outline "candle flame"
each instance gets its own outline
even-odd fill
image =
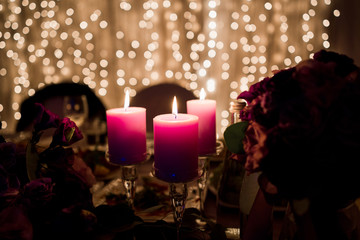
[[[201,88],[200,95],[200,100],[204,100],[206,96],[206,92],[205,92],[204,88]]]
[[[172,114],[174,114],[175,118],[177,118],[178,112],[177,105],[176,96],[174,96],[174,98],[172,108]]]
[[[129,106],[130,97],[129,96],[129,90],[126,91],[124,106],[124,109],[127,110]]]

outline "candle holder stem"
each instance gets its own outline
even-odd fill
[[[209,158],[205,156],[201,156],[200,158],[199,156],[199,166],[201,170],[201,174],[198,180],[197,180],[199,195],[199,207],[200,213],[203,217],[205,215],[204,204],[206,196],[207,185],[209,170],[210,165]]]
[[[203,155],[199,155],[198,160],[199,158],[198,164],[199,162],[199,169],[201,169],[200,175],[197,181],[198,185],[199,199],[199,210],[202,217],[206,217],[204,205],[207,194],[208,184],[208,180],[210,172],[210,158],[219,156],[223,150],[224,149],[224,145],[222,141],[217,140],[216,143],[216,151],[213,153],[211,153]]]
[[[176,222],[177,232],[177,239],[179,240],[180,238],[180,229],[185,209],[186,200],[188,194],[187,183],[170,183],[170,194],[171,204],[173,208],[174,218],[175,224]]]
[[[128,205],[132,208],[134,207],[134,198],[135,196],[136,186],[137,172],[136,165],[128,165],[126,166],[122,166],[121,169],[121,175],[123,183],[125,190],[126,197]]]

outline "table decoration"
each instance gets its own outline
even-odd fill
[[[189,100],[186,102],[187,106],[187,113],[198,116],[199,120],[198,149],[199,156],[200,155],[212,154],[216,152],[216,100],[205,99],[206,93],[203,87],[200,92],[200,99],[196,100]]]
[[[239,125],[239,129],[233,128],[240,136],[229,141],[233,146],[243,144],[242,150],[246,153],[243,158],[248,173],[260,172],[260,190],[265,196],[266,201],[275,197],[287,199],[291,205],[289,209],[294,216],[297,231],[286,237],[292,239],[304,236],[314,239],[360,239],[360,213],[359,208],[353,208],[353,203],[360,197],[359,178],[360,163],[358,159],[360,146],[360,115],[358,109],[360,102],[360,68],[354,64],[353,60],[344,55],[329,51],[322,50],[314,54],[313,58],[301,62],[294,67],[275,72],[274,76],[266,78],[250,87],[249,91],[242,92],[238,97],[246,100],[249,105],[242,110],[240,115],[244,123]],[[250,213],[248,225],[244,233],[243,239],[252,239],[264,232],[258,224],[264,220],[260,214],[250,218],[251,214],[267,204],[264,201],[262,205],[254,205]],[[345,209],[355,209],[351,214]],[[241,129],[245,122],[248,126]]]
[[[199,168],[202,169],[202,172],[200,176],[197,181],[198,192],[199,200],[199,209],[202,216],[206,216],[205,215],[204,203],[206,198],[207,184],[209,176],[209,171],[210,165],[209,158],[205,156],[199,156]]]
[[[204,216],[204,201],[206,197],[206,193],[209,171],[210,162],[209,158],[216,156],[223,150],[223,146],[222,142],[216,140],[216,100],[205,99],[206,93],[203,87],[200,92],[200,98],[197,100],[189,100],[186,102],[187,106],[187,113],[195,115],[199,117],[199,146],[198,150],[199,158],[199,166],[202,170],[202,173],[198,180],[199,202],[200,207],[200,211]]]
[[[83,138],[82,134],[74,122],[68,118],[60,118],[48,110],[41,104],[35,103],[32,107],[35,116],[32,135],[27,143],[22,143],[7,142],[1,135],[0,140],[0,232],[1,238],[12,239],[50,239],[55,235],[64,236],[69,233],[75,236],[80,232],[84,232],[94,226],[96,217],[92,213],[93,208],[90,187],[94,184],[95,179],[90,169],[81,159],[77,157],[71,145],[77,142]],[[49,146],[39,146],[40,138],[46,133],[53,133]]]
[[[143,219],[124,201],[114,201],[114,197],[108,196],[103,204],[97,204],[101,201],[96,200],[100,184],[94,176],[90,168],[81,157],[83,153],[78,154],[73,144],[82,139],[82,134],[74,122],[67,118],[62,119],[45,108],[40,104],[35,104],[33,110],[36,116],[34,123],[34,130],[30,138],[13,141],[7,136],[0,135],[0,238],[13,240],[82,239],[107,239],[112,240],[119,239],[130,240],[134,239],[145,240],[152,236],[156,239],[165,240],[175,239],[176,231],[174,224],[159,220],[149,222],[144,219],[150,219],[150,215]],[[144,187],[135,198],[135,204],[142,209],[154,208],[167,202],[164,212],[171,211],[168,194],[165,193],[167,186],[157,184],[153,182],[154,178],[147,177],[149,181],[143,181]],[[196,209],[191,209],[184,213],[183,220],[182,234],[187,239],[215,239],[226,240],[224,230],[219,226],[210,222],[206,231],[198,229],[194,222],[194,217],[198,216]],[[54,135],[48,146],[39,145],[40,139],[50,134]],[[100,158],[97,151],[96,156],[88,155],[86,161],[90,162],[93,157]]]
[[[107,118],[108,140],[108,158],[111,164],[119,166],[121,169],[121,178],[125,187],[127,199],[130,206],[133,206],[134,196],[136,189],[136,184],[137,174],[136,165],[146,160],[147,153],[146,152],[146,109],[139,107],[129,107],[129,91],[126,91],[124,106],[123,108],[110,109],[106,111]]]
[[[178,113],[177,108],[176,95],[173,101],[172,114],[164,114],[156,116],[153,120],[154,134],[154,175],[159,179],[170,184],[170,194],[171,203],[173,208],[174,220],[177,226],[177,239],[179,239],[180,229],[185,208],[185,205],[188,194],[187,183],[199,178],[198,153],[198,117],[194,115]]]
[[[210,172],[210,159],[218,158],[224,149],[224,145],[222,141],[216,141],[216,152],[211,154],[201,155],[198,156],[199,162],[199,169],[201,169],[201,174],[197,181],[198,190],[199,194],[199,210],[203,217],[205,217],[205,211],[204,207],[205,201],[207,194],[208,184]]]
[[[114,108],[106,111],[107,118],[108,140],[109,149],[108,149],[110,161],[115,164],[126,165],[132,165],[141,162],[146,159],[146,109],[141,107],[130,107],[129,93],[127,90],[125,97],[124,108]]]
[[[174,97],[172,114],[164,114],[156,116],[153,120],[154,128],[154,167],[156,176],[164,181],[178,183],[191,181],[198,177],[198,117],[194,115],[179,113],[177,111],[176,97]]]

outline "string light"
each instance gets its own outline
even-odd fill
[[[100,3],[84,7],[85,1],[74,3],[67,0],[60,1],[46,0],[38,1],[25,0],[21,1],[4,1],[0,3],[0,15],[4,21],[0,26],[0,55],[3,56],[0,66],[0,80],[10,82],[12,95],[0,97],[1,120],[4,128],[14,128],[15,123],[21,116],[18,111],[21,101],[46,85],[66,80],[86,84],[95,91],[108,107],[116,107],[119,90],[128,89],[132,97],[144,88],[163,82],[175,82],[197,94],[201,88],[206,87],[210,98],[215,98],[220,112],[218,116],[219,128],[222,132],[228,124],[228,103],[242,91],[248,90],[250,85],[270,75],[272,70],[289,67],[312,55],[315,50],[331,47],[327,31],[331,24],[327,13],[331,12],[335,17],[341,17],[339,9],[332,9],[332,0],[301,2],[302,7],[297,9],[296,4],[286,6],[286,14],[284,10],[286,2],[260,1],[233,1],[235,8],[228,9],[228,3],[232,0],[192,0],[185,4],[179,0],[145,0],[141,6],[134,7],[130,1],[115,0],[117,6],[113,9],[114,15],[109,14],[106,4]],[[268,49],[273,49],[268,55]]]

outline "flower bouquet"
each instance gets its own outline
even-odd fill
[[[162,220],[154,222],[146,222],[140,217],[136,215],[133,209],[129,207],[121,195],[106,194],[106,201],[102,204],[94,204],[97,194],[93,188],[96,181],[88,159],[83,159],[84,156],[82,152],[75,153],[72,146],[84,137],[74,122],[67,118],[61,119],[40,104],[35,104],[33,110],[36,116],[34,120],[32,136],[26,146],[17,143],[7,142],[0,134],[0,239],[28,240],[63,239],[92,239],[96,240],[109,239],[147,239],[152,236],[156,239],[172,239],[177,235],[175,226]],[[137,208],[155,209],[163,202],[169,202],[164,193],[165,189],[160,186],[144,180],[145,184],[143,189],[135,200]],[[225,232],[215,225],[207,233],[193,228],[197,212],[190,212],[187,216],[188,229],[184,226],[184,235],[192,239],[213,239],[210,234],[215,236],[218,240],[225,239]],[[52,139],[48,147],[41,146],[40,141],[42,137],[52,132]]]
[[[346,219],[353,224],[344,229],[343,222],[339,222],[339,210],[349,206],[360,196],[360,113],[358,109],[360,105],[360,69],[354,64],[352,59],[337,53],[323,50],[316,53],[312,59],[306,60],[293,67],[276,72],[273,77],[268,77],[250,87],[249,91],[242,92],[237,98],[246,100],[248,105],[241,111],[241,119],[245,121],[227,129],[225,138],[230,150],[244,158],[246,168],[249,172],[262,171],[262,176],[259,180],[266,180],[267,185],[259,183],[261,187],[271,185],[272,192],[289,200],[293,210],[297,216],[298,227],[307,230],[302,232],[310,233],[310,229],[305,229],[304,216],[310,216],[312,229],[310,235],[300,235],[300,237],[311,236],[315,239],[351,239],[355,236],[359,237],[360,221],[359,215],[354,219]]]
[[[96,239],[103,234],[105,228],[111,232],[110,227],[115,225],[118,230],[128,224],[136,222],[136,218],[132,210],[125,205],[120,204],[114,207],[104,206],[94,207],[92,200],[91,186],[95,183],[95,178],[91,170],[81,158],[75,154],[71,145],[82,139],[83,135],[74,122],[67,118],[61,119],[56,115],[44,108],[44,106],[36,103],[33,110],[36,112],[33,127],[33,134],[25,149],[11,142],[7,142],[1,135],[0,142],[0,239],[78,239],[86,237]],[[46,148],[38,146],[43,133],[54,128],[51,144]],[[108,219],[112,219],[112,225],[105,226]]]

